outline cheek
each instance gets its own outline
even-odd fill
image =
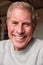
[[[9,33],[13,32],[14,28],[12,25],[8,24],[7,26],[8,30],[8,34]]]
[[[26,31],[24,32],[28,35],[32,34],[33,32],[33,28],[31,27],[29,27],[25,29]]]

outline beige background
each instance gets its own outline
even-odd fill
[[[37,25],[36,29],[34,33],[34,37],[37,38],[43,39],[43,9],[41,9],[37,10],[37,11],[39,15],[39,20],[37,20]]]

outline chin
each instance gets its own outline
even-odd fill
[[[14,42],[14,47],[20,49],[21,49],[25,47],[26,47],[27,44],[23,42],[21,43]],[[16,43],[16,44],[15,45],[15,43]]]

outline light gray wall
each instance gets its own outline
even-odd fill
[[[37,26],[35,32],[34,33],[34,37],[37,38],[43,39],[43,9],[41,9],[37,10],[38,13],[40,18],[37,22]]]

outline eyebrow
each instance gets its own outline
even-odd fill
[[[25,25],[23,24],[31,25],[32,23],[33,22],[29,22],[25,21],[21,24]],[[12,22],[16,24],[17,23],[18,24],[20,22],[12,20]],[[22,22],[22,21],[21,20],[21,22]]]
[[[33,23],[27,22],[22,23],[24,24],[31,25]]]

